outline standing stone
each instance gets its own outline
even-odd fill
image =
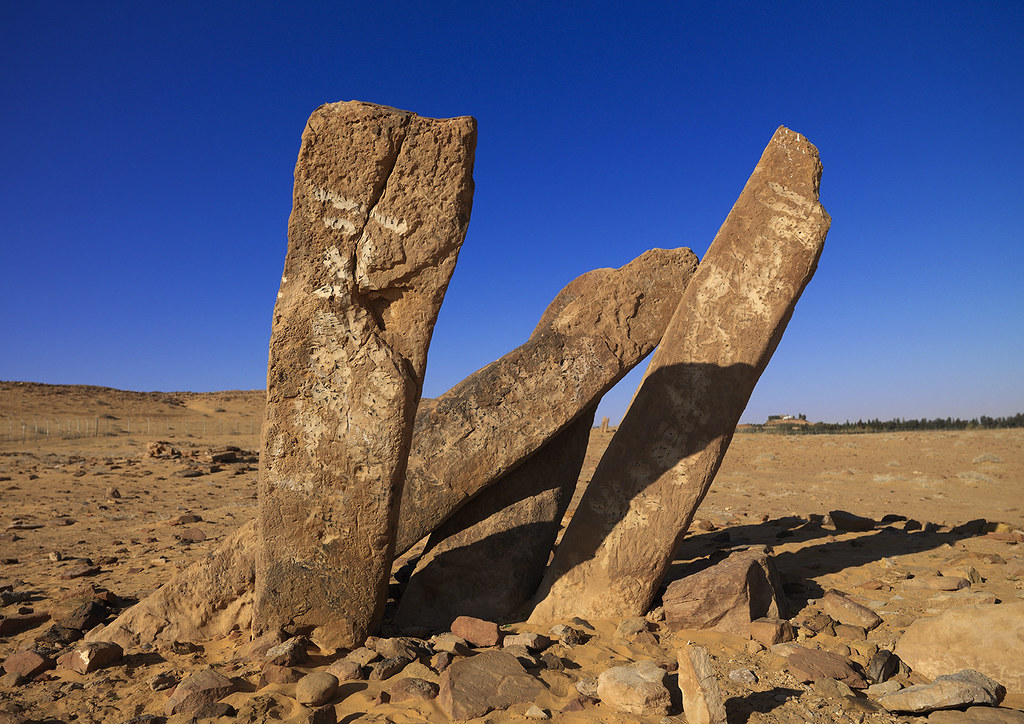
[[[260,457],[258,534],[260,545],[256,568],[255,623],[258,632],[282,625],[313,628],[316,641],[326,647],[358,646],[382,616],[393,553],[399,499],[431,333],[469,223],[476,130],[472,117],[436,120],[382,106],[352,102],[321,105],[306,123],[296,169],[288,252],[272,323],[266,412]]]
[[[545,575],[531,620],[538,623],[576,615],[610,619],[645,613],[677,547],[713,480],[754,386],[778,344],[799,297],[816,268],[830,221],[818,200],[821,166],[816,148],[800,135],[781,126],[776,132],[681,299],[638,392],[607,449]]]
[[[438,527],[471,498],[515,468],[583,414],[657,345],[677,302],[697,266],[697,258],[688,248],[669,250],[651,249],[618,270],[599,269],[577,278],[556,297],[527,342],[464,380],[417,412],[413,443],[402,499],[396,552],[400,555]]]

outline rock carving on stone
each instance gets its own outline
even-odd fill
[[[778,344],[797,301],[816,268],[830,221],[818,199],[821,166],[816,148],[801,135],[782,127],[778,128],[683,295],[638,392],[607,449],[545,575],[531,622],[553,621],[575,615],[613,618],[639,615],[646,612],[676,550],[717,471],[754,386]]]
[[[329,647],[358,645],[381,620],[392,559],[399,498],[431,332],[469,223],[476,130],[472,117],[436,120],[382,106],[350,102],[324,105],[314,111],[305,128],[296,169],[287,259],[273,318],[259,480],[258,549],[255,586],[255,625],[258,632],[285,625],[313,631],[317,641]]]

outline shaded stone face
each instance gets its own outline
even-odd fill
[[[469,222],[476,131],[473,118],[433,120],[385,107],[351,101],[317,108],[306,124],[296,170],[287,259],[274,313],[268,368],[268,394],[261,453],[255,619],[257,631],[285,625],[311,631],[326,646],[358,645],[381,616],[393,550],[397,503],[432,329]]]
[[[779,127],[683,295],[634,400],[605,453],[545,575],[531,620],[538,623],[574,615],[614,618],[641,614],[647,609],[677,547],[718,468],[754,386],[780,340],[799,297],[816,268],[830,220],[817,199],[821,170],[816,148],[798,133]]]
[[[529,341],[475,373],[417,411],[413,442],[403,494],[396,552],[401,554],[433,531],[473,497],[523,462],[592,406],[600,397],[655,348],[678,300],[697,266],[697,257],[688,249],[653,249],[618,270],[602,269],[589,272],[568,285],[549,307]]]
[[[394,623],[443,631],[456,616],[464,614],[489,619],[506,619],[530,599],[539,583],[562,518],[574,492],[589,440],[598,395],[582,413],[575,404],[552,410],[548,399],[522,401],[544,416],[533,423],[532,412],[493,404],[470,412],[486,424],[470,433],[489,432],[493,438],[517,439],[525,459],[470,500],[433,532],[402,597]],[[515,371],[541,391],[557,388],[562,365],[539,365],[536,350],[553,350],[568,357],[573,346],[585,342],[599,347],[630,340],[632,351],[623,355],[622,367],[639,362],[634,352],[656,346],[697,259],[687,250],[652,250],[620,270],[598,269],[579,276],[562,289],[545,311],[527,344],[457,386],[474,394],[473,377],[491,377],[497,367],[518,362],[529,366]],[[419,408],[408,477],[422,481],[438,474],[422,464],[451,464],[449,459],[435,454],[425,463],[424,454],[434,452],[418,437],[423,430],[434,441],[438,431],[421,426],[419,421],[433,419],[439,400],[430,400]],[[410,519],[434,501],[416,501],[419,489],[406,486],[400,518],[400,530],[417,529],[419,523]],[[609,329],[586,340],[592,330],[580,323],[582,314],[593,314],[596,308],[604,316],[623,320],[623,329]],[[535,426],[549,431],[578,413],[578,417],[530,456]],[[585,390],[598,390],[617,367],[607,366],[579,384]],[[494,434],[492,421],[511,414],[519,416],[515,426]],[[459,480],[454,484],[470,491],[479,481]],[[501,440],[489,440],[475,449],[478,455]],[[466,468],[477,469],[482,461],[467,461]],[[445,439],[444,443],[464,445],[465,441]],[[626,286],[630,279],[637,287],[631,290]],[[519,354],[526,348],[536,351],[531,354]],[[469,396],[468,404],[479,404]],[[461,409],[449,403],[449,410]]]

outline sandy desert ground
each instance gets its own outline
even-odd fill
[[[863,641],[818,634],[804,643],[847,655],[864,665],[877,647],[889,648],[912,621],[954,605],[947,594],[895,585],[892,571],[961,575],[975,569],[969,594],[990,594],[1002,602],[1024,597],[1024,548],[1011,535],[953,531],[954,526],[980,517],[1006,531],[1024,527],[1024,430],[817,436],[738,434],[708,496],[669,576],[678,578],[716,553],[749,544],[771,545],[784,581],[793,620],[801,620],[829,588],[844,591],[879,612],[885,621]],[[52,611],[89,585],[112,592],[113,611],[130,605],[206,552],[254,514],[262,392],[182,393],[134,393],[87,387],[61,387],[0,382],[0,582],[31,593],[30,599],[5,606],[2,615]],[[663,721],[663,717],[620,716],[595,703],[571,714],[560,710],[577,695],[575,684],[615,664],[639,660],[674,661],[677,647],[689,640],[709,646],[731,722],[837,721],[926,721],[873,710],[867,701],[838,698],[794,680],[779,657],[726,634],[670,631],[654,623],[654,642],[636,643],[616,637],[617,621],[589,621],[590,641],[558,653],[568,661],[565,670],[538,673],[548,688],[536,703],[559,721]],[[239,657],[240,636],[193,647],[185,645],[129,652],[122,663],[84,676],[59,668],[24,684],[0,683],[0,712],[20,710],[37,721],[120,722],[162,713],[169,691],[154,691],[150,683],[162,673],[178,679],[211,664],[237,680],[243,688],[227,698],[240,721],[307,720],[311,712],[293,700],[295,684],[275,684],[257,690],[261,664]],[[375,703],[388,681],[347,682],[334,706],[338,721],[445,721],[435,702]],[[836,508],[881,521],[887,514],[900,519],[867,532],[836,532],[821,517]],[[0,639],[0,659],[39,640],[49,622]],[[594,430],[581,482],[587,482],[611,435]],[[149,458],[146,445],[162,439],[182,453],[178,458]],[[479,721],[522,721],[527,706],[517,705]],[[735,683],[727,674],[743,667],[758,673],[758,683]],[[234,461],[210,462],[210,452],[238,447]],[[509,622],[508,631],[547,632],[520,622]],[[1024,698],[1009,697],[1003,705],[1024,710]],[[305,668],[324,666],[330,658],[312,656]],[[684,721],[678,702],[666,721]],[[877,590],[861,587],[868,580],[883,583]],[[189,513],[202,519],[181,524]]]

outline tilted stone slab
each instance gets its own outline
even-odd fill
[[[457,616],[468,615],[490,620],[505,620],[530,599],[539,584],[561,521],[573,495],[585,457],[596,408],[596,404],[524,462],[471,500],[432,533],[401,598],[394,622],[400,627],[421,627],[444,631]],[[612,269],[596,269],[576,278],[559,292],[543,314],[530,339],[535,338],[551,327],[568,305],[581,296],[594,297]],[[418,415],[425,414],[434,401],[422,402]],[[651,306],[644,304],[637,312],[644,313]]]
[[[469,222],[476,129],[472,118],[434,120],[386,107],[352,102],[321,105],[306,123],[296,169],[287,258],[273,318],[268,369],[268,390],[260,463],[255,619],[257,632],[284,625],[313,630],[318,643],[330,647],[359,645],[382,615],[391,564],[400,493],[430,337]]]
[[[545,575],[531,621],[542,622],[574,616],[612,618],[639,615],[646,611],[679,543],[716,473],[754,386],[780,340],[799,297],[816,268],[830,221],[818,200],[821,167],[816,148],[800,135],[781,126],[773,137],[683,295],[634,400],[607,449]]]
[[[596,408],[591,408],[532,457],[468,503],[432,534],[403,593],[393,622],[400,628],[422,627],[444,631],[459,614],[494,620],[505,620],[530,599],[539,584],[563,515],[571,500],[585,456]]]
[[[620,269],[590,272],[599,283],[578,279],[561,292],[529,341],[470,376],[418,412],[402,500],[396,553],[401,554],[432,532],[475,495],[508,473],[577,419],[657,345],[679,298],[697,266],[697,257],[688,249],[650,250]]]

